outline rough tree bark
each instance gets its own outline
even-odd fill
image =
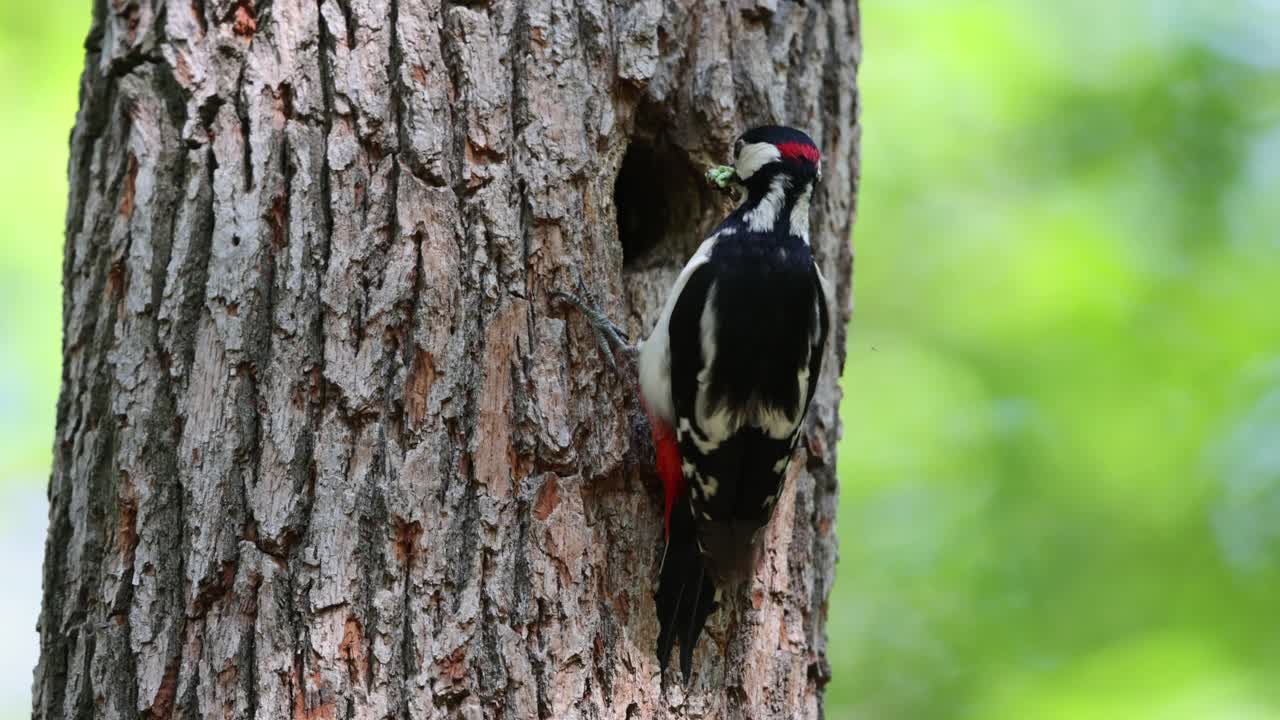
[[[854,1],[516,0],[99,0],[95,5],[71,154],[64,276],[64,371],[52,476],[34,712],[36,718],[662,718],[819,717],[826,680],[824,614],[833,572],[838,379],[850,302],[850,227],[856,178],[858,18]],[[636,336],[649,326],[680,264],[724,207],[700,180],[700,170],[725,158],[737,131],[774,120],[806,127],[825,150],[825,182],[814,205],[817,256],[836,289],[836,331],[801,461],[776,515],[757,579],[712,620],[688,689],[657,679],[652,587],[660,552],[660,507],[634,391],[609,370],[582,320],[548,304],[547,292],[584,283]]]

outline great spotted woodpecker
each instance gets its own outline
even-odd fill
[[[821,173],[820,151],[805,133],[789,127],[765,126],[746,132],[735,142],[733,172],[708,173],[714,180],[742,185],[746,198],[704,241],[676,279],[652,333],[638,347],[640,394],[651,424],[659,474],[664,486],[666,544],[655,601],[660,629],[656,653],[664,672],[675,640],[679,637],[681,674],[688,682],[695,645],[720,596],[717,588],[734,588],[753,571],[760,539],[776,505],[819,376],[828,330],[827,292],[809,244],[810,198]],[[605,336],[626,346],[605,316],[570,296],[560,295],[579,307]]]

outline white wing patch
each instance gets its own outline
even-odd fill
[[[677,436],[682,443],[686,438],[691,439],[698,451],[703,454],[708,454],[715,450],[719,443],[709,439],[703,440],[698,433],[693,432],[689,418],[680,418],[678,422]]]
[[[756,408],[754,424],[758,427],[768,436],[774,439],[780,440],[788,438],[793,434],[799,425],[800,419],[798,415],[804,403],[797,403],[797,410],[794,415],[786,413],[783,409],[769,404],[758,403]],[[803,390],[801,396],[803,399]]]
[[[819,299],[829,311],[831,305],[832,289],[826,280],[823,274],[820,266],[815,259],[813,264],[822,292],[822,297]],[[814,333],[814,344],[816,344],[820,330],[815,322]],[[818,308],[815,307],[815,313]]]
[[[708,288],[705,303],[699,320],[700,342],[703,360],[703,366],[696,377],[700,389],[710,383],[710,375],[716,354],[715,336],[716,332],[714,309],[717,292],[717,284],[713,281]]]
[[[713,448],[728,438],[742,426],[743,420],[740,413],[735,413],[725,404],[713,406],[710,391],[711,373],[717,350],[715,340],[717,331],[716,322],[716,306],[717,287],[714,282],[709,287],[699,322],[703,366],[698,374],[697,381],[698,387],[695,399],[695,420],[706,439],[706,445]]]
[[[659,318],[649,337],[641,343],[639,350],[638,368],[641,391],[646,405],[652,413],[670,425],[675,421],[670,380],[669,323],[671,314],[680,295],[693,272],[708,261],[713,247],[720,233],[716,233],[706,239],[686,264],[672,287]]]
[[[714,496],[718,490],[718,480],[713,476],[704,476],[698,473],[697,478],[702,494],[706,498],[710,498]]]

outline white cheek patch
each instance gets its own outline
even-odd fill
[[[809,245],[809,223],[811,186],[806,186],[794,204],[789,220],[791,234],[800,238]]]
[[[772,143],[762,142],[745,145],[738,155],[735,166],[738,177],[744,181],[748,179],[763,166],[781,159],[780,151]]]

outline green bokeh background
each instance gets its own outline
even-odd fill
[[[1280,0],[981,0],[864,0],[863,161],[857,225],[856,310],[846,366],[838,582],[829,607],[831,682],[828,709],[831,718],[1280,718]],[[88,10],[86,0],[3,1],[0,20],[0,498],[42,491],[47,478],[59,369],[60,264],[67,136],[73,118]],[[25,714],[25,697],[0,698],[0,713]],[[23,538],[37,554],[42,538]]]

